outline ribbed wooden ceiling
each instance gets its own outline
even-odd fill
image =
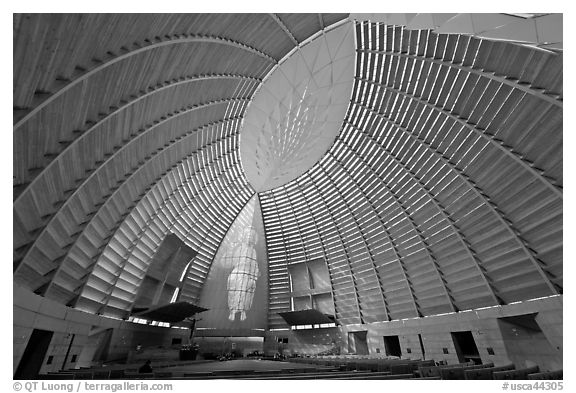
[[[15,15],[14,20],[14,282],[40,294],[89,312],[124,317],[131,305],[152,256],[167,233],[176,233],[200,253],[188,273],[181,300],[197,300],[214,254],[233,219],[254,192],[241,170],[238,149],[239,126],[245,109],[260,81],[286,54],[307,37],[348,16],[343,14],[272,15],[268,14],[100,15]]]
[[[337,141],[317,164],[292,182],[260,194],[270,269],[270,328],[286,326],[277,313],[290,310],[287,263],[323,258],[327,261],[338,322],[347,324],[422,316],[506,303],[562,292],[562,54],[459,34],[442,34],[380,23],[356,22],[356,75],[350,104]],[[344,14],[129,15],[32,15],[14,16],[14,282],[44,296],[85,311],[116,317],[127,317],[149,263],[165,236],[173,232],[199,253],[187,273],[180,299],[197,302],[211,263],[231,223],[255,192],[247,181],[239,157],[239,133],[246,108],[262,80],[297,44],[348,16]]]
[[[271,280],[270,287],[270,327],[285,327],[285,323],[276,313],[290,311],[289,273],[286,264],[325,258],[329,267],[337,321],[345,325],[425,316],[503,304],[562,293],[562,55],[502,42],[492,42],[464,35],[442,34],[366,22],[356,22],[357,64],[352,99],[339,136],[329,152],[305,174],[282,187],[259,194],[267,236]]]

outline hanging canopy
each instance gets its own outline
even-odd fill
[[[279,314],[290,326],[300,325],[323,324],[331,323],[335,323],[335,318],[333,315],[325,314],[317,310],[313,309],[304,310],[279,313]]]
[[[132,313],[132,316],[139,318],[147,319],[156,321],[172,323],[179,322],[198,313],[206,311],[208,309],[197,306],[189,302],[182,301],[139,310]]]

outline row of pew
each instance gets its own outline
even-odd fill
[[[46,374],[40,374],[37,379],[46,380],[55,380],[59,379],[64,380],[68,379],[71,380],[77,379],[84,380],[88,380],[92,379],[97,380],[120,379],[125,379],[126,374],[137,374],[142,363],[134,363],[132,364],[118,364],[102,367],[85,367],[77,369],[70,369],[57,372],[50,372]],[[199,361],[162,361],[158,362],[154,361],[154,369],[160,369],[169,367],[190,365],[199,363]]]
[[[421,376],[439,376],[443,380],[525,380],[534,379],[547,379],[552,380],[559,379],[563,379],[563,375],[562,370],[550,371],[540,371],[538,366],[516,369],[515,364],[509,364],[501,366],[495,366],[491,363],[476,365],[472,365],[464,363],[465,364],[434,366],[436,367],[425,367],[418,369]]]
[[[538,366],[516,369],[514,364],[496,366],[492,363],[481,364],[467,363],[438,365],[432,360],[427,361],[394,359],[381,359],[327,358],[300,358],[290,360],[295,362],[328,365],[336,365],[350,371],[354,370],[358,371],[369,370],[376,372],[389,371],[393,374],[407,374],[412,373],[415,377],[448,380],[502,380],[519,380],[538,379],[559,380],[563,379],[563,370],[541,371]]]
[[[306,379],[361,379],[366,380],[407,379],[454,380],[563,380],[562,370],[550,371],[541,371],[538,366],[518,369],[512,364],[501,366],[496,366],[492,363],[482,364],[467,363],[438,365],[432,360],[382,359],[370,359],[336,358],[329,359],[315,358],[296,358],[284,363],[284,367],[276,370],[228,370],[197,372],[172,373],[166,367],[187,365],[195,362],[183,362],[160,364],[154,364],[154,373],[139,373],[137,368],[125,364],[123,369],[120,364],[113,369],[87,369],[69,370],[39,376],[39,379],[93,379],[97,380],[118,379],[265,379],[283,380]],[[312,364],[317,367],[298,367],[300,363]],[[286,363],[294,363],[294,367],[285,367]]]

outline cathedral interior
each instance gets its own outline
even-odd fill
[[[17,379],[216,378],[271,378],[410,379],[563,379],[563,14],[280,14],[13,14],[13,377]],[[135,369],[150,358],[154,372],[140,373]]]

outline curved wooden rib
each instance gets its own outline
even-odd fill
[[[351,217],[359,231],[364,245],[366,247],[366,251],[370,258],[371,269],[376,280],[378,282],[383,303],[388,319],[390,319],[389,309],[385,297],[381,280],[376,269],[374,256],[367,243],[365,234],[358,222],[356,216],[352,213],[352,209],[342,194],[340,188],[336,185],[331,176],[329,176],[322,165],[319,165],[325,174],[333,188],[339,196],[348,211],[350,217]],[[396,251],[394,243],[387,229],[383,223],[383,228],[386,233],[393,248]],[[414,301],[416,314],[420,315],[419,311],[415,302]],[[353,272],[351,270],[352,280],[354,280]],[[409,290],[412,295],[412,298],[414,298],[411,288]],[[411,283],[407,280],[409,288]],[[396,256],[400,262],[399,255]],[[365,317],[362,313],[363,321]],[[345,251],[347,254],[346,248]]]
[[[87,183],[92,177],[96,176],[100,168],[104,167],[107,162],[112,159],[112,157],[127,146],[126,144],[112,156],[111,156],[86,178],[78,185],[72,194],[71,193],[59,209],[61,210],[67,206],[75,195],[79,192],[83,185]],[[28,256],[37,240],[46,232],[50,224],[58,214],[56,213],[51,216],[49,220],[45,225],[42,230],[34,240],[31,247],[27,251],[21,259],[21,263],[25,261],[26,257]],[[173,144],[180,142],[188,137],[195,135],[195,133],[205,127],[211,124],[207,124],[190,131],[189,131],[178,140],[176,140]],[[149,158],[144,160],[146,162],[150,160],[160,152],[158,150],[151,153]],[[122,183],[126,182],[138,170],[134,170],[126,179],[123,179]],[[119,187],[114,193],[107,196],[106,199],[107,200],[118,191]],[[169,148],[170,146],[166,147],[162,147],[161,151]],[[147,131],[161,123],[159,123],[146,130]],[[234,120],[238,118],[232,118],[225,121]],[[143,164],[138,168],[143,168]]]
[[[404,205],[400,199],[372,168],[360,154],[347,143],[343,142],[345,147],[363,163],[365,168],[376,178],[380,180],[387,191],[393,198],[396,204],[401,210],[413,229],[418,235],[420,242],[424,247],[441,283],[448,300],[448,304],[453,309],[450,311],[457,311],[449,289],[446,284],[441,270],[432,251],[426,242],[421,232],[415,223]],[[349,172],[349,170],[336,158],[332,152],[328,152],[347,174],[354,183],[371,207],[374,213],[379,219],[383,227],[385,227],[385,223],[376,209],[372,200],[365,194],[363,190]]]
[[[105,251],[108,246],[107,244],[105,247],[101,247],[99,252],[92,259],[92,263],[88,270],[82,285],[77,288],[77,295],[80,296],[83,289],[97,264],[101,256]],[[153,216],[156,216],[161,207],[165,205],[180,187],[182,187],[189,182],[185,182],[172,191],[155,212]],[[111,231],[110,240],[114,238],[116,234],[126,220],[128,216],[121,217],[122,219]],[[160,181],[159,178],[152,186],[135,201],[135,205],[153,190],[151,189],[156,186]],[[136,240],[140,240],[145,231],[151,224],[152,220],[150,220],[142,227]],[[132,243],[130,247],[127,247],[127,251],[132,246],[132,250],[127,253],[124,257],[124,264],[126,264],[128,259],[136,245],[136,243]],[[197,151],[184,159],[182,162],[197,153]],[[62,267],[62,263],[55,275],[56,276]],[[54,281],[53,280],[46,292],[48,292]],[[199,170],[206,169],[203,165]],[[116,277],[117,280],[120,275],[119,273]],[[213,162],[209,162],[206,164],[210,164]],[[111,285],[112,289],[115,285]],[[75,307],[75,304],[70,305]]]
[[[69,195],[66,199],[68,200],[75,194],[77,190],[91,178],[103,167],[128,146],[137,140],[151,130],[175,118],[189,113],[193,111],[216,105],[226,104],[235,101],[240,101],[249,102],[251,97],[245,97],[237,98],[231,97],[233,98],[227,98],[211,101],[204,103],[190,106],[173,112],[165,116],[165,119],[152,121],[152,124],[148,124],[148,128],[143,128],[130,134],[135,137],[125,143],[118,149],[116,150],[95,168],[92,168],[92,173],[86,178],[82,179],[82,183],[77,186],[73,194]],[[18,203],[24,194],[23,191],[14,202],[14,206]],[[183,134],[182,138],[187,134]],[[157,154],[153,152],[152,155]]]
[[[526,243],[522,238],[519,231],[514,226],[511,220],[507,219],[504,213],[496,206],[494,202],[481,191],[476,184],[472,183],[468,176],[467,176],[435,149],[426,142],[413,135],[408,129],[392,121],[385,116],[372,110],[360,104],[356,104],[367,110],[390,123],[398,129],[406,133],[412,138],[424,146],[435,155],[457,174],[469,187],[478,197],[484,200],[484,204],[488,206],[501,224],[517,241],[536,269],[542,277],[544,281],[553,294],[557,294],[558,290],[551,282],[548,276],[541,267],[533,250],[528,247]],[[363,134],[365,132],[350,124]],[[426,185],[422,184],[423,188]]]
[[[465,71],[469,73],[481,76],[501,83],[522,91],[530,95],[534,96],[562,109],[563,107],[563,102],[559,95],[555,94],[547,94],[544,90],[531,87],[531,85],[503,76],[496,75],[495,73],[463,65],[459,63],[450,62],[443,60],[419,56],[412,54],[400,53],[389,51],[366,49],[357,49],[358,52],[380,54],[413,59],[450,67]]]
[[[454,233],[456,233],[461,244],[466,251],[470,258],[474,263],[490,293],[494,301],[494,304],[501,304],[502,302],[498,297],[496,291],[487,279],[487,277],[482,268],[473,250],[464,237],[464,236],[451,218],[449,214],[446,210],[430,191],[420,178],[416,177],[414,173],[408,168],[397,158],[393,155],[391,151],[382,146],[369,135],[364,133],[363,131],[360,131],[378,148],[383,151],[395,160],[400,167],[411,177],[420,184],[423,190],[425,190],[436,207],[440,212],[444,218],[445,221],[449,223]],[[347,123],[356,130],[360,130],[357,127],[350,123]]]
[[[41,109],[45,107],[55,99],[60,96],[73,87],[100,71],[116,63],[133,56],[150,50],[166,46],[172,45],[194,43],[200,42],[231,46],[245,50],[265,59],[273,64],[278,64],[276,59],[252,47],[245,44],[228,39],[218,37],[200,36],[190,35],[182,38],[177,36],[168,40],[149,44],[119,56],[115,57],[92,69],[75,79],[51,95],[39,105],[35,107],[14,125],[14,132],[32,117],[36,115]]]
[[[356,302],[357,308],[357,316],[359,319],[360,323],[364,323],[364,319],[361,310],[357,288],[358,286],[350,265],[348,262],[346,265],[350,273],[350,277],[352,281],[354,288],[354,298]],[[336,223],[332,210],[329,208],[325,198],[321,190],[319,189],[317,184],[311,178],[311,182],[318,195],[322,201],[329,215],[334,223]],[[340,229],[338,225],[334,225],[343,249],[344,253],[348,256],[348,252],[345,246],[345,242]]]
[[[170,81],[160,84],[158,88],[152,87],[147,88],[146,93],[137,97],[102,117],[95,123],[94,123],[61,151],[55,156],[50,161],[42,170],[35,174],[31,181],[21,190],[12,203],[17,203],[27,190],[34,185],[37,180],[50,168],[57,163],[59,157],[72,149],[91,132],[98,128],[99,126],[124,110],[144,99],[164,90],[181,85],[195,82],[203,80],[228,79],[249,80],[261,82],[261,79],[241,75],[223,74],[206,74],[185,78],[181,78],[175,81]],[[168,116],[172,117],[170,113]]]
[[[334,295],[335,291],[333,286],[333,282],[332,273],[329,268],[329,266],[324,237],[318,226],[317,220],[312,211],[310,203],[304,192],[302,191],[301,186],[299,181],[297,179],[297,185],[300,196],[304,202],[307,208],[311,218],[313,222],[314,228],[317,234],[320,241],[324,258],[327,263],[330,276],[331,286],[332,300],[336,309],[336,305],[334,299]],[[385,308],[386,320],[390,320],[390,314],[388,306],[383,291],[381,291],[383,303]],[[296,211],[291,203],[292,210],[295,217],[296,217]],[[380,283],[380,279],[377,275],[381,289],[383,285]],[[302,233],[302,231],[299,232]]]
[[[276,14],[272,13],[270,15],[286,34],[294,44],[297,47],[299,43],[293,35],[288,28]]]
[[[450,110],[441,108],[421,98],[386,85],[362,78],[356,78],[357,80],[377,86],[394,92],[409,99],[414,100],[455,121],[478,136],[487,141],[516,162],[528,171],[559,198],[563,198],[563,192],[561,188],[550,181],[543,175],[543,171],[540,171],[528,162],[518,153],[514,152],[512,147],[506,146],[503,141],[499,140],[475,127],[475,125],[468,122],[467,119],[453,114]],[[355,104],[361,104],[357,102]]]
[[[117,281],[111,284],[110,288],[112,290],[105,294],[105,296],[102,300],[102,308],[98,311],[101,311],[107,304],[112,295],[113,290],[116,285],[116,283],[125,267],[128,262],[129,257],[130,257],[137,245],[137,243],[133,243],[126,249],[126,253],[123,258],[123,264],[119,266],[119,270],[115,276]],[[184,187],[184,183],[179,186],[163,201],[163,205],[165,205],[174,198],[177,189]],[[168,228],[168,233],[173,228],[178,218],[174,216],[174,220]],[[180,216],[181,216],[185,208],[190,207],[191,203],[190,200],[186,205],[182,206],[183,210],[179,212]],[[212,223],[208,231],[204,235],[203,240],[205,239],[207,234],[211,232],[214,226],[214,220]],[[145,224],[147,224],[140,232],[139,240],[151,222]],[[99,257],[103,254],[104,250],[97,256],[93,266],[94,268],[98,263]],[[205,191],[208,187],[210,183],[202,185],[204,186],[200,191]],[[157,215],[157,212],[161,209],[160,205],[154,214]],[[216,176],[222,175],[226,171],[223,171]],[[115,232],[116,233],[120,227],[119,225]],[[217,159],[221,159],[225,156],[221,156]],[[193,230],[191,226],[189,233]],[[87,281],[83,282],[85,286]],[[136,299],[131,303],[133,304]],[[228,167],[224,168],[228,170]],[[230,154],[231,152],[225,153]]]
[[[269,267],[269,272],[273,269],[277,269],[280,267],[285,276],[285,280],[282,284],[289,286],[290,279],[289,274],[287,267],[287,261],[279,263],[275,261],[274,262],[268,261]],[[278,209],[275,196],[272,191],[272,195],[271,199],[275,209],[276,216],[278,217]],[[289,304],[288,308],[286,308],[282,311],[291,311],[290,302],[290,295],[283,294],[285,299]],[[283,225],[279,224],[278,227],[283,239],[286,238]],[[288,254],[288,249],[285,241],[281,242],[284,251],[284,255],[287,256]],[[269,297],[270,294],[278,296],[278,294],[273,291],[269,281]],[[282,318],[282,324],[286,326],[286,323]],[[266,242],[269,241],[267,237]],[[264,225],[265,229],[267,227]]]
[[[391,234],[384,221],[376,210],[371,199],[368,198],[344,165],[336,158],[332,152],[327,152],[338,165],[339,165],[356,187],[358,191],[365,199],[368,203],[380,222],[383,230],[387,237],[393,249],[401,270],[403,274],[413,301],[415,311],[417,316],[421,317],[423,315],[416,300],[412,286],[412,283],[408,277],[407,270],[398,251]],[[382,282],[375,266],[375,258],[366,240],[366,236],[351,208],[341,192],[332,179],[326,174],[344,202],[350,215],[356,224],[361,235],[371,260],[374,273],[380,285],[381,293],[382,297],[385,298]],[[400,206],[396,196],[393,194],[396,205]],[[400,207],[404,214],[405,214],[403,207]],[[449,305],[453,305],[450,301]],[[384,186],[389,190],[388,189],[387,185]]]

